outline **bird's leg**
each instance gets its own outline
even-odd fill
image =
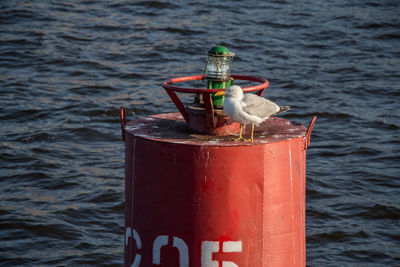
[[[252,123],[252,127],[251,136],[251,142],[255,141],[254,140],[254,123]]]
[[[254,123],[252,123],[251,138],[249,139],[244,139],[245,142],[253,142],[254,140],[253,135],[254,137]]]
[[[244,125],[240,124],[240,129],[239,138],[236,138],[232,140],[234,141],[238,141],[243,139],[242,133],[243,135],[242,131],[243,133],[243,126]]]

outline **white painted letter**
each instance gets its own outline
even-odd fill
[[[187,245],[182,239],[174,236],[173,238],[173,242],[172,246],[177,248],[179,252],[179,257],[180,267],[189,267],[189,253]],[[161,249],[162,247],[167,245],[168,243],[168,236],[166,235],[160,235],[154,240],[153,245],[153,264],[160,265],[161,263]]]
[[[168,243],[168,236],[166,235],[160,235],[154,240],[153,245],[153,264],[155,264],[160,265],[161,257],[161,247],[166,246]]]
[[[130,237],[132,237],[136,244],[136,248],[139,249],[143,248],[142,247],[142,245],[140,237],[136,230],[129,227],[126,228],[125,237],[125,245],[128,246],[128,242]],[[136,254],[133,263],[132,262],[131,267],[138,267],[140,264],[141,259],[141,255],[137,253]]]
[[[180,267],[189,267],[189,253],[187,245],[183,240],[177,237],[173,237],[173,247],[179,248],[178,249],[180,258],[179,257]]]
[[[203,241],[202,244],[201,251],[202,249],[201,256],[201,266],[204,267],[217,267],[219,266],[218,261],[213,261],[212,258],[213,253],[218,252],[219,250],[219,241]]]
[[[212,260],[213,253],[216,253],[221,252],[219,249],[220,242],[218,241],[203,241],[202,243],[201,266],[204,267],[218,267],[218,261],[216,261]],[[241,252],[242,250],[242,241],[224,241],[226,242],[222,242],[222,249],[222,253],[228,253]],[[222,267],[238,267],[238,265],[233,262],[229,261],[222,261]]]
[[[241,252],[242,250],[242,241],[226,241],[222,243],[224,244],[223,245],[222,250],[224,252]]]

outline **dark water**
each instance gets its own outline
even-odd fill
[[[0,8],[0,259],[0,266],[118,266],[123,264],[124,195],[124,145],[120,138],[119,107],[123,104],[128,110],[128,119],[150,114],[172,112],[176,109],[160,86],[161,82],[173,77],[202,74],[205,52],[218,41],[236,53],[232,73],[265,77],[272,83],[264,95],[281,104],[290,104],[293,110],[283,116],[307,125],[314,114],[318,116],[307,158],[307,265],[315,266],[400,266],[400,6],[397,1],[381,0],[352,1],[348,0],[320,1],[134,1],[1,1]]]

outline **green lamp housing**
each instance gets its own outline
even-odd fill
[[[211,48],[208,52],[204,74],[208,84],[208,89],[220,89],[227,88],[233,84],[233,79],[229,77],[231,68],[232,61],[235,54],[231,52],[226,48],[222,46],[216,46]],[[224,100],[224,96],[217,96],[213,93],[210,98],[212,98],[214,107],[218,108],[222,108]]]

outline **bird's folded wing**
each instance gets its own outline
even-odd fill
[[[252,94],[245,94],[241,102],[242,108],[243,106],[243,111],[251,115],[254,115],[261,118],[264,118],[276,113],[280,110],[279,106],[273,102],[269,100],[259,96]]]

